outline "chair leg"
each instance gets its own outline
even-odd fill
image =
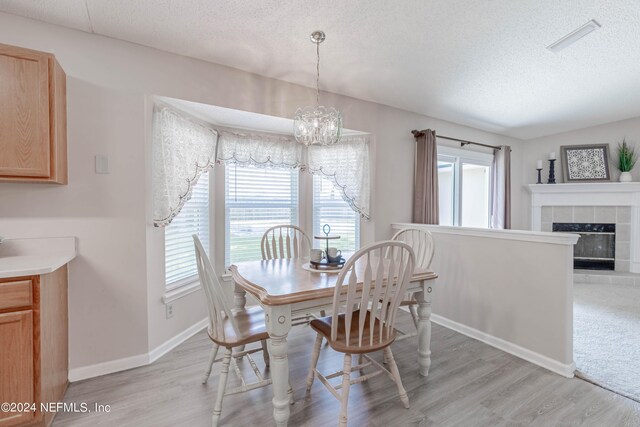
[[[358,365],[362,365],[365,363],[365,359],[363,354],[359,354],[358,359]],[[362,368],[360,368],[359,371],[361,375],[364,373],[364,369]]]
[[[218,387],[218,392],[216,397],[216,401],[214,405],[212,420],[212,426],[217,426],[221,414],[222,404],[223,399],[225,391],[232,354],[232,348],[227,347],[225,351],[224,358],[222,364],[221,372]]]
[[[268,348],[266,340],[261,340],[261,342],[263,357],[265,364],[266,368],[270,366],[270,360]]]
[[[318,333],[316,339],[313,349],[311,358],[311,362],[309,372],[307,378],[307,388],[306,390],[308,394],[311,389],[315,376],[314,370],[317,366],[318,361],[323,339],[322,335]]]
[[[347,416],[348,402],[350,383],[351,361],[351,355],[346,353],[344,358],[343,375],[342,387],[341,400],[341,409],[339,419],[339,427],[347,427]]]
[[[326,310],[321,310],[320,313],[320,317],[326,317],[327,315]],[[328,340],[325,344],[325,346],[328,346]]]
[[[238,352],[241,352],[245,350],[245,345],[241,345],[243,346],[238,346]],[[243,357],[244,356],[239,356],[237,357],[233,356],[235,357],[237,361],[240,361]]]
[[[218,344],[214,343],[211,351],[207,367],[203,380],[202,379],[202,384],[206,384],[210,376],[212,369],[213,364],[217,355],[218,350],[219,348]]]
[[[387,359],[389,369],[393,376],[397,386],[401,401],[408,410],[409,406],[409,400],[405,389],[402,384],[401,377],[392,353],[390,346],[389,346],[384,349],[384,353]]]
[[[418,320],[419,320],[416,306],[415,304],[411,304],[410,306],[409,304],[409,310],[412,317],[413,322],[416,329],[418,328]]]

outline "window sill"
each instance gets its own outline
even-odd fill
[[[165,304],[175,301],[197,291],[201,289],[201,286],[199,280],[194,281],[189,283],[172,290],[166,291],[162,298],[162,302]]]
[[[233,280],[232,276],[230,273],[226,272],[225,273],[221,275],[221,277],[222,281],[227,282],[232,282]]]

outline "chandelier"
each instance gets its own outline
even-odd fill
[[[300,143],[307,145],[331,145],[337,143],[340,139],[342,131],[342,117],[339,111],[332,107],[319,106],[319,81],[320,75],[319,68],[320,60],[319,47],[326,37],[325,33],[321,31],[314,31],[310,37],[312,42],[316,44],[317,62],[316,73],[317,71],[316,86],[316,103],[315,107],[309,106],[297,109],[294,116],[294,135],[296,140]]]

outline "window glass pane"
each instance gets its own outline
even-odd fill
[[[330,241],[330,247],[336,247],[341,250],[347,252],[352,252],[358,249],[360,245],[360,217],[342,198],[340,192],[334,188],[331,181],[325,177],[318,175],[313,175],[313,235],[324,235],[322,228],[324,224],[329,224],[331,228],[331,234],[342,236],[339,240]],[[317,248],[326,247],[326,241],[313,239],[313,245]]]
[[[490,167],[488,166],[463,163],[462,168],[461,216],[462,226],[469,227],[480,227],[487,228],[489,224],[489,205],[490,183]]]
[[[292,224],[297,225],[298,213],[298,171],[294,169],[282,169],[247,167],[228,165],[225,169],[225,229],[226,233],[225,246],[225,265],[228,266],[234,263],[262,259],[261,250],[261,239],[265,231],[272,226],[282,224]]]
[[[455,188],[454,169],[455,162],[439,160],[438,165],[439,200],[439,225],[454,226],[454,192]]]
[[[200,178],[192,191],[191,199],[185,204],[180,212],[165,229],[165,280],[167,289],[174,289],[194,279],[197,274],[197,268],[194,245],[192,235],[197,233],[207,253],[209,253],[209,176],[206,172]]]

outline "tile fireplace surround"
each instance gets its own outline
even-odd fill
[[[616,223],[616,271],[640,273],[640,183],[624,183],[610,182],[606,183],[532,184],[528,185],[528,189],[531,194],[531,231],[551,231],[552,224],[562,222],[589,223]]]

